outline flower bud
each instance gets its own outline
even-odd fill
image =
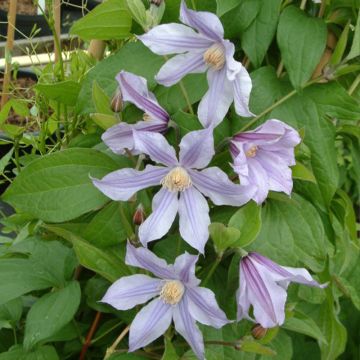
[[[252,328],[251,332],[253,337],[258,340],[259,340],[265,337],[266,333],[267,333],[267,329],[262,327],[260,324],[255,324]]]
[[[144,209],[142,204],[139,204],[133,216],[133,222],[134,224],[139,226],[140,225],[145,221],[145,214]]]
[[[112,111],[117,113],[122,111],[123,107],[123,100],[121,92],[119,88],[118,88],[115,93],[111,101],[111,107]]]
[[[164,0],[151,0],[150,3],[156,5],[156,6],[160,6]]]

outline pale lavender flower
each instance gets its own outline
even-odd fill
[[[252,252],[242,258],[240,262],[240,286],[237,293],[238,315],[238,320],[245,318],[258,323],[265,328],[269,328],[282,325],[285,319],[285,306],[287,295],[287,288],[291,281],[293,282],[310,286],[324,288],[327,284],[321,285],[313,279],[307,270],[303,268],[284,267],[257,253]],[[249,311],[251,304],[253,307],[253,315],[255,320],[249,315]]]
[[[163,135],[144,131],[134,131],[135,149],[149,156],[154,162],[164,164],[166,167],[149,165],[142,171],[126,168],[108,174],[101,180],[93,179],[94,185],[111,199],[125,201],[131,198],[139,190],[158,185],[162,185],[160,191],[154,196],[152,206],[153,212],[139,228],[139,239],[145,247],[148,242],[161,238],[168,232],[178,212],[179,213],[180,233],[185,241],[202,253],[209,236],[208,227],[210,223],[208,203],[203,195],[207,196],[217,205],[225,205],[240,206],[249,201],[256,189],[252,186],[242,186],[231,182],[225,173],[217,167],[212,167],[199,171],[208,165],[214,154],[214,146],[212,128],[190,132],[184,136],[180,144],[179,159],[178,161],[174,148],[170,146]]]
[[[122,95],[122,99],[135,105],[140,109],[144,111],[143,121],[139,121],[134,124],[129,124],[125,122],[122,122],[113,126],[104,132],[102,139],[107,146],[114,152],[119,154],[123,154],[125,149],[134,150],[133,129],[140,131],[165,132],[168,127],[169,117],[167,112],[159,105],[153,93],[148,90],[147,83],[147,79],[125,71],[121,71],[116,77],[119,84],[119,89]]]
[[[204,127],[215,126],[223,120],[232,102],[234,101],[236,111],[239,115],[248,117],[253,115],[249,109],[249,99],[252,86],[251,78],[243,65],[239,62],[234,60],[235,46],[228,40],[224,40],[224,29],[218,17],[210,12],[198,12],[188,9],[182,0],[180,12],[180,21],[186,25],[174,23],[156,26],[147,33],[138,38],[155,53],[160,55],[173,54],[178,54],[166,62],[162,67],[156,77],[157,82],[166,86],[170,86],[176,83],[189,73],[200,73],[208,70],[207,75],[209,89],[199,104],[198,113],[199,118]]]
[[[220,328],[229,322],[225,314],[219,307],[216,301],[214,293],[207,288],[199,287],[200,281],[195,275],[195,265],[199,257],[185,253],[176,258],[174,265],[168,265],[165,260],[159,258],[146,248],[135,248],[128,242],[126,257],[126,264],[148,270],[158,278],[153,278],[146,275],[140,274],[123,277],[118,280],[110,287],[101,301],[109,304],[119,310],[126,310],[153,299],[136,316],[130,326],[129,341],[129,352],[134,351],[149,344],[163,334],[169,327],[173,318],[176,331],[185,338],[199,359],[204,359],[204,344],[202,335],[196,324],[196,321],[209,326]]]
[[[290,195],[293,188],[292,173],[289,167],[295,165],[294,147],[299,144],[301,140],[298,132],[291,127],[280,121],[272,119],[267,121],[253,131],[245,132],[235,135],[232,140],[230,146],[230,151],[234,161],[233,167],[235,171],[239,176],[241,184],[245,185],[252,184],[256,186],[257,190],[253,198],[258,203],[262,203],[267,197],[269,190],[283,192]]]

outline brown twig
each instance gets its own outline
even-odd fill
[[[83,345],[79,359],[80,360],[84,360],[88,349],[91,344],[92,338],[98,326],[99,322],[101,318],[101,313],[99,312],[97,312],[90,329],[86,337],[85,342]]]

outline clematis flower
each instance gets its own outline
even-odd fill
[[[289,166],[295,165],[294,147],[299,144],[301,140],[298,132],[291,127],[280,121],[272,119],[267,121],[253,131],[245,132],[235,135],[232,140],[230,146],[230,151],[234,160],[233,168],[239,176],[241,183],[245,185],[252,184],[258,188],[253,198],[258,203],[262,203],[267,197],[269,190],[281,192],[282,191],[290,195],[293,187],[292,174],[291,170]]]
[[[203,195],[207,196],[217,205],[225,205],[240,206],[247,202],[253,195],[255,190],[253,186],[242,186],[231,182],[225,173],[217,167],[212,167],[199,171],[208,165],[214,154],[214,148],[212,128],[190,132],[184,136],[180,144],[179,159],[177,159],[174,148],[169,145],[164,136],[160,134],[142,131],[134,131],[135,148],[142,153],[149,155],[152,160],[165,166],[155,166],[149,165],[142,171],[131,169],[122,169],[108,174],[101,180],[93,179],[94,185],[111,199],[125,201],[129,199],[139,190],[158,185],[162,185],[161,189],[154,197],[152,205],[153,213],[139,226],[139,239],[145,247],[148,242],[161,238],[168,232],[178,212],[179,213],[180,233],[185,241],[202,253],[209,236],[208,227],[210,223],[208,203]]]
[[[148,90],[147,85],[147,79],[125,71],[121,71],[116,77],[119,84],[119,88],[123,101],[127,101],[135,105],[140,109],[144,111],[143,121],[139,121],[134,124],[130,124],[122,122],[113,126],[104,132],[102,139],[104,142],[114,153],[123,154],[125,149],[134,150],[133,129],[140,131],[165,132],[168,126],[169,118],[168,113],[159,105],[153,93]]]
[[[285,319],[285,304],[287,296],[287,288],[291,281],[293,282],[310,286],[324,288],[327,284],[321,285],[313,279],[307,270],[303,268],[284,267],[257,253],[253,252],[241,259],[240,264],[240,286],[237,293],[238,313],[238,320],[245,318],[257,322],[264,328],[269,328],[282,325]],[[253,305],[253,313],[255,320],[250,317],[249,312],[250,305]]]
[[[224,29],[218,17],[210,12],[197,12],[187,8],[185,1],[181,1],[180,19],[183,24],[172,23],[156,26],[147,33],[137,37],[155,53],[160,55],[177,54],[163,65],[156,77],[157,82],[166,86],[170,86],[176,83],[189,73],[201,73],[208,70],[207,75],[209,89],[199,104],[198,115],[204,127],[215,126],[223,120],[232,102],[234,101],[236,111],[239,115],[247,117],[254,115],[249,111],[249,99],[252,86],[251,78],[243,65],[239,62],[234,60],[235,46],[228,40],[224,40]]]
[[[149,344],[163,334],[168,329],[173,319],[176,331],[184,337],[199,359],[204,359],[204,344],[202,335],[195,321],[217,328],[220,328],[229,322],[225,314],[219,307],[216,301],[214,293],[207,288],[199,287],[200,281],[195,275],[195,267],[198,257],[185,253],[176,258],[174,265],[169,265],[146,248],[135,248],[128,242],[125,262],[129,265],[138,267],[152,272],[157,278],[153,278],[146,275],[140,274],[123,277],[118,280],[110,287],[101,301],[110,305],[119,310],[127,310],[152,299],[136,316],[131,324],[129,334],[129,352],[134,351]]]

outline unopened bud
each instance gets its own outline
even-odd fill
[[[111,101],[111,107],[112,111],[117,113],[122,111],[123,107],[123,100],[121,92],[119,88],[116,91],[116,92]]]
[[[141,203],[137,208],[133,216],[133,222],[134,224],[139,226],[140,225],[145,221],[145,214],[144,209]]]
[[[165,0],[151,0],[150,3],[156,5],[156,6],[160,6],[163,2]]]
[[[252,328],[251,332],[253,337],[258,340],[259,340],[265,337],[266,333],[267,333],[267,329],[262,327],[260,324],[255,324]]]

